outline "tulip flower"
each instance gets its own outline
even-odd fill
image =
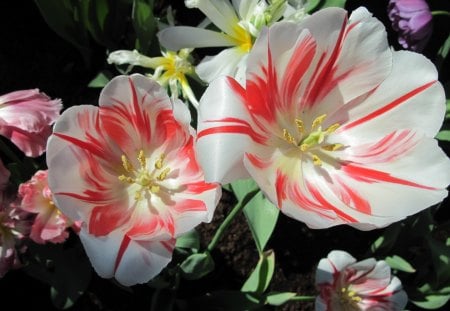
[[[99,101],[99,107],[89,106],[75,106],[67,109],[56,123],[47,148],[48,180],[57,207],[73,221],[82,221],[80,237],[88,256],[99,275],[106,278],[115,277],[121,284],[130,285],[147,282],[155,276],[170,262],[176,238],[201,223],[210,221],[220,195],[220,187],[216,184],[205,183],[202,171],[198,165],[194,151],[194,130],[189,126],[190,116],[187,107],[180,101],[172,103],[165,90],[156,82],[141,75],[116,76],[103,88]]]
[[[197,150],[207,181],[227,183],[242,178],[253,178],[266,196],[285,214],[306,223],[310,228],[325,228],[345,223],[363,230],[383,227],[407,217],[443,200],[447,195],[446,187],[450,182],[450,161],[434,138],[442,124],[445,112],[445,95],[434,65],[422,55],[406,51],[394,51],[389,48],[384,26],[364,8],[356,9],[348,19],[347,11],[337,8],[327,8],[312,15],[299,24],[280,22],[263,31],[249,54],[245,87],[231,77],[218,78],[210,84],[200,101]]]
[[[62,108],[61,100],[57,99],[51,100],[46,94],[42,93],[37,89],[32,89],[13,92],[0,96],[0,135],[4,136],[12,141],[26,156],[33,157],[40,156],[45,150],[47,140],[51,133],[51,126],[58,117]]]
[[[289,12],[289,17],[296,16],[301,9],[297,10],[287,4],[286,0],[276,0],[267,5],[266,0],[235,1],[231,3],[227,0],[185,0],[186,6],[190,8],[197,8],[202,11],[214,25],[218,27],[220,32],[196,27],[184,26],[169,27],[160,31],[158,35],[161,45],[171,50],[178,50],[184,48],[227,47],[216,56],[207,56],[196,68],[196,72],[201,79],[209,83],[222,74],[235,76],[239,79],[244,76],[247,56],[253,45],[254,40],[259,34],[263,26],[270,25],[283,17],[284,12]]]
[[[320,291],[320,295],[316,298],[315,311],[328,311],[341,310],[345,311],[372,310],[380,310],[399,311],[404,310],[408,300],[406,294],[402,289],[401,281],[396,277],[391,275],[391,270],[388,264],[384,261],[377,261],[373,258],[357,262],[351,255],[344,251],[335,250],[330,252],[326,258],[320,260],[316,272],[316,285]]]
[[[30,238],[35,242],[39,244],[43,244],[47,242],[58,243],[64,242],[68,238],[69,234],[67,230],[73,223],[63,214],[59,210],[54,203],[52,194],[48,186],[47,176],[49,172],[40,170],[38,170],[30,180],[20,185],[18,191],[19,197],[21,201],[20,206],[21,209],[31,213],[37,214],[33,222],[31,229]]]
[[[415,51],[420,52],[424,49],[431,36],[433,28],[432,21],[432,14],[426,1],[422,0],[390,0],[388,6],[388,15],[394,29],[399,35],[398,40],[403,48]]]

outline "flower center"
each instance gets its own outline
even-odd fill
[[[249,52],[252,47],[252,37],[248,31],[245,28],[238,24],[237,23],[234,27],[235,35],[233,39],[238,47],[244,52]]]
[[[343,310],[359,310],[358,303],[362,302],[362,298],[357,295],[356,292],[344,287],[343,289],[342,287],[340,293],[338,293],[339,297],[339,302]]]
[[[125,155],[122,155],[122,165],[126,172],[125,174],[118,176],[119,180],[128,184],[136,185],[134,196],[135,200],[139,201],[145,197],[145,193],[154,194],[158,194],[161,188],[160,183],[165,180],[170,171],[169,167],[164,167],[164,161],[165,155],[163,154],[157,159],[151,169],[147,168],[147,160],[143,150],[140,150],[137,159],[140,165],[140,168],[136,169]]]
[[[322,165],[322,161],[316,152],[321,150],[328,151],[335,151],[340,149],[344,146],[338,143],[334,144],[326,144],[325,141],[326,137],[334,132],[339,128],[340,124],[336,123],[323,130],[322,128],[322,124],[326,118],[326,113],[315,118],[312,123],[309,131],[305,130],[304,122],[300,119],[295,119],[296,131],[293,136],[287,129],[283,129],[283,139],[297,148],[311,156],[314,165],[320,166]]]

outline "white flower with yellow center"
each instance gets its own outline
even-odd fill
[[[185,99],[189,100],[197,109],[198,105],[198,102],[186,76],[191,76],[195,78],[195,71],[190,59],[190,55],[191,49],[182,49],[177,52],[171,51],[161,52],[162,56],[156,57],[149,57],[141,54],[136,50],[118,50],[110,53],[107,60],[109,64],[123,65],[128,64],[131,66],[138,66],[155,70],[150,76],[165,88],[169,90],[173,99],[179,98],[180,94]]]
[[[164,29],[157,34],[162,45],[171,50],[178,50],[182,48],[230,47],[213,56],[207,56],[196,68],[196,72],[201,79],[209,83],[220,75],[230,75],[241,81],[245,81],[246,58],[256,38],[263,27],[268,26],[282,18],[284,13],[288,11],[292,13],[293,7],[289,6],[285,0],[274,0],[267,2],[263,0],[232,0],[232,2],[221,0],[185,0],[186,7],[200,9],[214,25],[218,28],[220,32],[201,28],[186,26],[177,26]]]

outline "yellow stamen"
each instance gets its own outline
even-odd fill
[[[283,129],[283,133],[284,139],[288,142],[292,144],[295,144],[295,140],[293,136],[286,130],[288,129]]]
[[[325,119],[327,115],[325,114],[323,114],[315,118],[311,126],[311,130],[313,130],[322,124]]]
[[[298,132],[302,134],[304,133],[304,125],[303,121],[299,119],[295,119],[295,121],[297,128]]]
[[[142,150],[140,150],[138,156],[138,160],[141,166],[141,168],[146,168],[146,159],[144,153],[144,151]]]
[[[156,185],[151,185],[150,187],[150,191],[155,194],[159,192],[160,190],[160,186]]]
[[[161,181],[165,179],[170,171],[170,168],[165,168],[157,177],[158,180]]]
[[[340,124],[338,123],[336,123],[330,126],[325,130],[326,134],[330,134],[337,130],[340,126]]]
[[[335,143],[335,144],[326,145],[321,147],[323,149],[327,151],[335,151],[340,149],[344,146],[343,145],[339,143]]]
[[[163,163],[165,156],[164,154],[160,154],[162,155],[156,160],[155,164],[155,168],[157,169],[161,169],[163,167]]]
[[[133,166],[129,161],[125,155],[123,155],[121,156],[122,164],[124,168],[127,172],[132,172],[134,171],[134,167]]]
[[[313,162],[313,164],[317,166],[321,166],[322,165],[322,161],[321,160],[317,155],[313,154],[312,156]]]
[[[300,150],[304,152],[305,151],[307,151],[310,146],[308,144],[304,143],[300,145]]]

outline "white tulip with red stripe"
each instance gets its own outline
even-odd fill
[[[99,107],[89,106],[75,106],[66,110],[56,124],[47,149],[48,178],[57,206],[74,221],[83,221],[80,236],[87,253],[96,271],[103,277],[115,277],[121,284],[128,285],[146,282],[159,273],[170,261],[176,237],[190,230],[200,223],[210,221],[220,194],[220,187],[216,184],[205,183],[202,171],[198,165],[194,151],[194,130],[189,126],[190,116],[186,106],[180,100],[172,103],[164,89],[155,82],[141,75],[115,77],[104,89],[100,96]]]
[[[384,26],[364,8],[359,8],[348,17],[346,11],[338,8],[329,8],[312,15],[299,24],[280,22],[262,32],[249,55],[245,87],[230,77],[219,78],[211,83],[200,101],[197,145],[200,162],[204,169],[206,180],[225,183],[241,178],[253,177],[266,196],[286,214],[305,223],[312,228],[324,228],[347,223],[362,230],[384,227],[441,201],[447,196],[446,188],[450,181],[450,161],[433,138],[442,124],[445,111],[445,96],[434,65],[422,55],[404,51],[394,51],[389,48]]]

